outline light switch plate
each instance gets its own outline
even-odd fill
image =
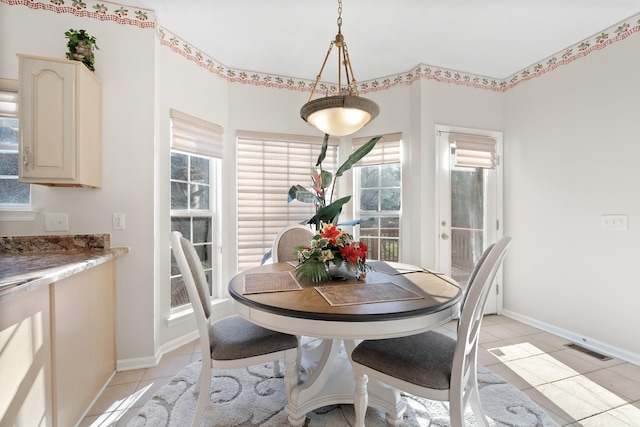
[[[112,228],[115,230],[121,230],[125,229],[125,214],[123,213],[113,213],[112,220]]]

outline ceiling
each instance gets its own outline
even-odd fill
[[[552,55],[640,13],[640,0],[343,0],[342,30],[351,60],[355,79],[361,82],[406,72],[422,64],[498,79],[504,79]],[[331,0],[119,0],[126,5],[155,11],[160,26],[231,69],[257,72],[313,80],[318,73],[330,44],[337,33],[338,1]],[[336,83],[337,55],[334,47],[321,80]]]

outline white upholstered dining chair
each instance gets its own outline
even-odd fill
[[[272,259],[274,263],[292,261],[297,261],[297,252],[296,247],[309,244],[314,235],[314,233],[310,227],[297,224],[285,227],[278,233],[273,242],[272,249]]]
[[[464,413],[467,402],[472,407],[478,425],[487,426],[487,421],[482,410],[477,382],[477,353],[479,333],[484,309],[491,286],[506,254],[512,238],[504,237],[485,251],[477,264],[465,293],[457,330],[457,339],[432,331],[406,337],[378,340],[367,340],[360,343],[353,351],[351,357],[356,380],[355,399],[356,427],[363,427],[368,402],[367,391],[367,383],[370,378],[376,379],[396,389],[431,400],[448,401],[452,427],[464,427]]]
[[[243,368],[269,362],[274,362],[274,376],[280,376],[279,360],[284,359],[285,372],[284,380],[287,396],[291,396],[291,391],[298,382],[299,362],[299,342],[296,336],[270,330],[256,325],[238,316],[229,316],[212,323],[212,311],[206,277],[200,260],[192,244],[175,230],[170,237],[173,252],[184,281],[193,309],[198,328],[200,344],[202,365],[198,381],[194,389],[194,393],[199,393],[197,405],[191,427],[199,426],[209,398],[211,383],[211,369],[232,369]]]

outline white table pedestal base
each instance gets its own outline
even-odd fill
[[[340,351],[342,339],[325,339],[318,345],[303,348],[303,358],[305,366],[311,367],[311,374],[307,380],[293,389],[288,403],[285,408],[288,414],[289,423],[295,427],[303,426],[308,412],[321,407],[337,404],[354,404],[355,379],[350,360],[350,355],[358,342],[351,340],[344,340],[344,345],[346,353]],[[407,406],[401,399],[399,391],[371,380],[368,385],[368,405],[383,411],[387,414],[387,420],[390,425],[399,425]]]

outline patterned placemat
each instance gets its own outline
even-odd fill
[[[390,282],[385,283],[367,284],[353,284],[335,285],[316,287],[315,288],[331,306],[339,306],[398,301],[404,300],[421,299],[423,297],[411,291]]]
[[[282,272],[276,272],[248,274],[244,274],[244,285],[243,294],[248,294],[274,292],[284,291],[301,290],[302,288],[290,271],[284,271]]]

